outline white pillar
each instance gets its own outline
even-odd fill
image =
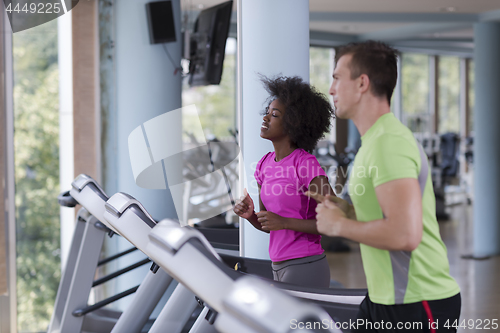
[[[59,169],[60,192],[71,189],[71,183],[74,179],[74,157],[73,134],[73,73],[72,50],[72,13],[71,11],[58,18],[58,56],[59,78]],[[64,271],[65,265],[74,231],[75,215],[74,208],[60,207],[60,214],[61,264],[61,270]]]
[[[469,102],[469,59],[465,58],[460,58],[460,91],[459,114],[459,122],[460,126],[459,129],[460,141],[459,156],[460,176],[462,180],[466,173],[466,161],[465,157],[466,145],[466,137],[468,136]],[[460,186],[464,185],[461,181]]]
[[[258,212],[258,189],[254,176],[255,166],[262,156],[274,148],[269,141],[260,138],[260,130],[262,119],[260,112],[265,107],[264,103],[268,95],[258,77],[258,73],[268,76],[273,76],[280,74],[286,76],[301,76],[305,81],[309,81],[309,0],[238,0],[238,114],[240,133],[240,141],[244,170],[244,175],[241,180],[253,199]],[[240,221],[240,251],[243,256],[269,259],[268,246],[269,238],[268,234],[259,231],[246,221]]]
[[[4,214],[4,229],[0,231],[4,233],[5,239],[6,270],[2,273],[6,279],[7,285],[7,293],[0,294],[0,331],[3,332],[13,333],[17,332],[17,289],[16,240],[15,194],[14,159],[14,137],[13,78],[13,35],[10,23],[6,12],[1,10],[0,26],[4,34],[0,39],[1,47],[3,54],[0,58],[3,62],[1,71],[2,75],[0,87],[3,89],[4,100],[1,109],[3,119],[0,122],[2,139],[4,146],[1,148],[3,156],[2,160],[4,173],[0,179],[3,182],[2,187],[3,191],[4,209],[1,213]]]
[[[133,1],[114,1],[115,11],[115,72],[116,124],[106,124],[111,128],[116,129],[116,156],[103,156],[103,159],[116,159],[109,162],[105,165],[117,165],[116,181],[117,191],[126,192],[139,200],[155,219],[176,218],[177,214],[169,190],[155,190],[140,188],[135,182],[130,160],[128,144],[128,137],[133,130],[144,123],[158,116],[181,107],[181,73],[174,70],[180,65],[181,51],[181,37],[180,0],[173,0],[172,5],[176,35],[176,42],[164,44],[150,44],[146,8],[146,4],[151,0],[137,0]],[[116,285],[116,291],[121,291],[141,282],[149,265],[145,265],[142,270],[135,270],[118,279]],[[125,256],[120,262],[120,268],[139,259],[140,253]],[[180,116],[176,122],[172,122],[165,127],[165,132],[170,132],[174,129],[182,128],[182,122]],[[119,239],[117,249],[120,251],[132,247],[127,241]],[[179,134],[179,139],[172,142],[165,142],[166,145],[182,147],[182,138]],[[172,57],[174,65],[169,59],[164,46]],[[114,183],[109,178],[107,182]],[[111,196],[115,193],[107,193]]]
[[[474,24],[474,37],[475,47],[474,51],[475,79],[474,85],[475,93],[474,122],[475,132],[474,143],[474,224],[473,255],[478,258],[500,254],[500,205],[498,204],[500,196],[500,175],[497,168],[500,163],[500,151],[496,146],[500,139],[500,133],[498,129],[500,124],[500,65],[498,61],[500,54],[500,22],[487,22]]]

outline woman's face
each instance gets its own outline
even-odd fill
[[[285,133],[283,125],[283,119],[285,112],[285,108],[283,104],[278,100],[280,99],[276,99],[270,103],[266,110],[266,113],[263,118],[263,122],[261,128],[261,132],[260,136],[265,139],[273,141],[281,139],[287,136]]]

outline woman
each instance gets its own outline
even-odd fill
[[[234,212],[241,217],[245,218],[257,229],[270,234],[269,253],[271,257],[274,280],[314,287],[329,287],[330,277],[329,266],[320,243],[321,239],[316,227],[315,212],[316,202],[303,193],[307,191],[334,195],[325,173],[315,157],[311,153],[319,140],[329,129],[333,111],[325,97],[298,77],[280,77],[269,79],[264,77],[262,81],[270,95],[268,107],[265,109],[260,137],[272,141],[275,150],[266,154],[257,165],[255,177],[259,186],[259,199],[260,211],[255,214],[253,201],[245,190],[244,195],[234,208]]]

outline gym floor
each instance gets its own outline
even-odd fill
[[[500,326],[500,255],[481,260],[475,260],[463,258],[472,253],[472,205],[462,204],[451,207],[449,220],[440,222],[441,235],[447,247],[450,264],[450,273],[457,281],[461,288],[462,304],[461,321],[465,319],[464,325],[468,328],[460,328],[459,332],[470,332],[479,331],[480,327],[486,328],[486,323],[494,319]],[[367,288],[358,244],[352,242],[348,242],[351,252],[326,252],[331,272],[331,278],[347,288]],[[490,331],[500,331],[493,329],[490,323]]]

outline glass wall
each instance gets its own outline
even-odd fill
[[[310,47],[310,84],[316,88],[320,92],[325,95],[328,100],[332,103],[333,101],[331,97],[328,93],[332,82],[332,77],[334,66],[334,60],[335,52],[333,48]],[[329,137],[330,141],[335,142],[335,128],[334,124],[335,120],[333,120]]]
[[[59,206],[56,198],[59,193],[59,127],[57,43],[57,19],[46,24],[13,34],[14,81],[14,107],[15,183],[17,262],[18,332],[41,332],[47,329],[53,309],[60,277],[60,237]]]
[[[328,48],[310,47],[310,84],[314,86],[317,90],[327,96],[329,96],[328,93],[332,80],[333,69],[334,55],[333,49]]]
[[[402,78],[402,121],[414,132],[432,132],[432,127],[431,116],[429,112],[429,78],[429,56],[425,54],[404,53],[402,56],[402,68],[401,72]],[[438,125],[437,132],[442,134],[448,132],[459,133],[460,125],[460,58],[455,56],[440,56],[438,59],[438,117]],[[474,66],[472,61],[470,61],[469,72],[470,83],[469,94],[469,106],[471,115],[468,120],[470,128],[472,130],[473,120],[472,116],[473,112],[474,90],[473,85],[474,80],[473,76]]]
[[[431,125],[429,111],[429,59],[428,55],[423,54],[403,53],[402,58],[401,82],[402,86],[402,121],[414,132],[427,132],[431,130]]]
[[[460,61],[458,57],[443,56],[439,58],[439,79],[438,83],[439,89],[439,108],[438,112],[439,116],[439,121],[438,132],[443,133],[450,132],[459,133],[460,129],[460,73]]]
[[[475,70],[474,66],[474,62],[473,60],[469,60],[469,74],[468,72],[469,78],[469,117],[467,121],[468,121],[469,127],[469,131],[473,131],[474,125],[474,112],[475,96],[474,85],[475,79],[474,70]]]

